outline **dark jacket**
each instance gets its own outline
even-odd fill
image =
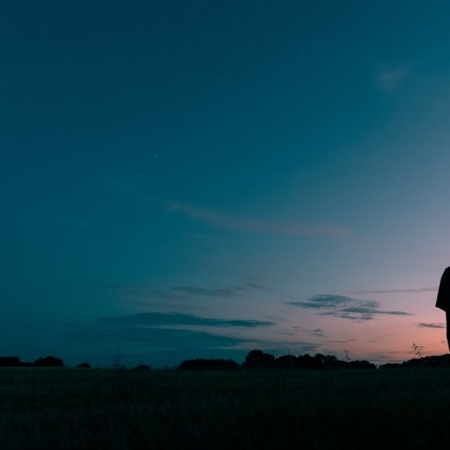
[[[445,311],[450,311],[450,267],[447,267],[442,275],[437,296],[436,307],[441,309]]]

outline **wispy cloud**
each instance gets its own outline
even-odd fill
[[[425,288],[405,289],[400,289],[370,290],[362,290],[352,291],[352,294],[358,295],[371,294],[385,294],[408,293],[412,293],[431,292],[435,292],[437,291],[437,287],[423,287]]]
[[[204,209],[182,204],[171,204],[168,210],[181,213],[192,219],[203,222],[215,227],[228,230],[257,233],[295,236],[306,235],[341,237],[349,234],[347,229],[326,225],[312,226],[294,222],[280,222],[257,219],[251,219],[222,214]]]
[[[391,91],[399,87],[403,81],[409,77],[411,73],[411,69],[408,67],[402,66],[393,68],[379,72],[377,76],[377,80],[379,85],[382,89],[387,91]]]
[[[316,295],[303,302],[299,301],[295,301],[287,302],[289,304],[303,308],[316,309],[322,309],[335,308],[341,305],[349,303],[349,297],[342,296],[338,295]]]
[[[404,311],[388,310],[381,309],[381,304],[376,301],[361,300],[339,295],[318,295],[309,298],[307,301],[291,301],[285,303],[298,307],[306,309],[314,309],[320,311],[318,315],[328,315],[360,322],[373,320],[376,315],[394,315],[403,316],[412,314]]]
[[[133,297],[146,297],[150,299],[160,298],[165,299],[174,299],[180,297],[180,295],[170,289],[165,289],[157,288],[152,285],[132,283],[104,283],[101,282],[97,283],[89,283],[87,287],[113,293],[122,294]]]
[[[190,295],[196,296],[217,297],[234,297],[240,295],[244,291],[249,290],[243,286],[239,286],[224,288],[207,288],[192,286],[176,286],[172,288],[175,291],[184,293]]]
[[[149,347],[152,351],[164,349],[175,349],[179,351],[201,349],[210,349],[228,347],[235,347],[244,344],[246,340],[238,337],[226,335],[220,335],[215,333],[202,331],[197,331],[185,329],[162,328],[127,326],[107,326],[100,324],[76,324],[70,326],[69,331],[64,334],[64,338],[72,341],[94,343],[113,343],[130,342],[144,344]]]
[[[176,304],[192,307],[192,302],[189,306],[188,300],[198,297],[223,299],[224,298],[237,298],[247,293],[254,291],[267,291],[270,289],[261,284],[254,282],[245,282],[240,284],[222,287],[208,287],[196,285],[181,285],[162,288],[148,284],[95,282],[87,284],[87,288],[105,291],[122,297],[125,301],[146,306],[155,306],[159,304],[167,305],[168,299],[172,305]]]
[[[445,324],[439,323],[424,323],[422,322],[417,324],[417,327],[425,328],[442,329],[446,328]]]
[[[103,343],[114,343],[131,342],[145,345],[149,351],[175,350],[181,352],[199,350],[211,350],[225,348],[244,348],[251,345],[251,341],[247,338],[237,336],[236,332],[231,333],[229,329],[238,328],[250,329],[274,326],[274,322],[255,320],[212,318],[174,312],[170,313],[151,312],[127,315],[96,318],[88,322],[69,324],[67,332],[63,333],[63,338],[76,342]],[[199,329],[200,327],[208,329]]]
[[[196,326],[219,327],[243,327],[247,328],[264,327],[275,325],[275,323],[270,321],[230,319],[226,319],[202,317],[197,315],[188,314],[173,312],[169,313],[151,312],[141,313],[127,315],[97,318],[96,321],[106,324],[117,325],[149,326],[154,327],[181,326]]]
[[[307,331],[309,335],[319,337],[324,337],[325,335],[324,331],[322,329],[318,328],[311,330],[304,330]]]

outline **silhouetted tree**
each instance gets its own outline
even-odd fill
[[[64,363],[63,363],[62,359],[51,356],[47,356],[47,357],[37,359],[37,360],[33,362],[33,366],[36,367],[64,367]]]
[[[418,358],[414,358],[410,360],[406,361],[401,364],[401,367],[450,367],[450,354],[446,354],[439,356],[429,356]]]
[[[81,368],[91,368],[91,365],[89,363],[85,362],[80,364],[76,367]]]
[[[353,368],[349,362],[340,360],[335,356],[333,355],[325,355],[324,358],[325,363],[323,367],[321,368],[328,369],[344,369]]]
[[[379,366],[380,369],[411,368],[425,368],[450,367],[450,354],[445,354],[438,356],[429,356],[418,358],[414,358],[404,362],[400,363],[386,363]]]
[[[275,358],[272,354],[265,353],[260,350],[251,350],[247,355],[245,359],[244,368],[257,368],[261,369],[261,368],[265,369],[272,368]]]
[[[297,358],[297,367],[303,369],[310,369],[314,368],[315,364],[315,360],[311,355],[307,354],[303,355],[299,355]]]
[[[401,365],[400,363],[386,363],[379,366],[380,369],[396,369],[402,366]]]
[[[351,369],[375,369],[377,368],[375,364],[371,363],[368,361],[365,360],[361,361],[357,360],[355,361],[351,361],[347,363]]]
[[[185,360],[178,366],[178,370],[236,370],[241,366],[233,360],[229,359],[196,359],[194,360]]]
[[[133,369],[138,370],[149,370],[150,368],[150,366],[143,364],[141,364],[137,366]]]
[[[317,353],[314,357],[314,368],[318,368],[319,369],[324,368],[325,364],[325,357],[323,354]]]
[[[24,363],[21,362],[19,357],[14,356],[10,357],[9,356],[5,357],[0,357],[0,367],[22,367],[20,366]]]
[[[287,355],[283,355],[279,357],[274,360],[274,367],[281,369],[294,369],[299,368],[299,362],[297,357],[293,355],[289,354]]]

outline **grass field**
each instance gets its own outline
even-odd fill
[[[75,450],[180,449],[291,449],[431,448],[437,445],[442,448],[450,446],[450,369],[332,370],[328,371],[263,371],[203,372],[157,371],[115,369],[33,368],[0,369],[0,450],[71,449]]]

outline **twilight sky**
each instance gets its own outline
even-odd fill
[[[0,356],[16,355],[27,361],[53,354],[72,366],[84,361],[108,366],[117,350],[127,362],[164,366],[199,357],[232,358],[239,362],[254,347],[275,354],[325,353],[377,362],[398,361],[413,358],[412,343],[422,346],[425,355],[447,353],[444,313],[434,307],[440,276],[450,262],[450,3],[446,1],[274,1],[256,0],[78,1],[7,2],[0,19]]]

